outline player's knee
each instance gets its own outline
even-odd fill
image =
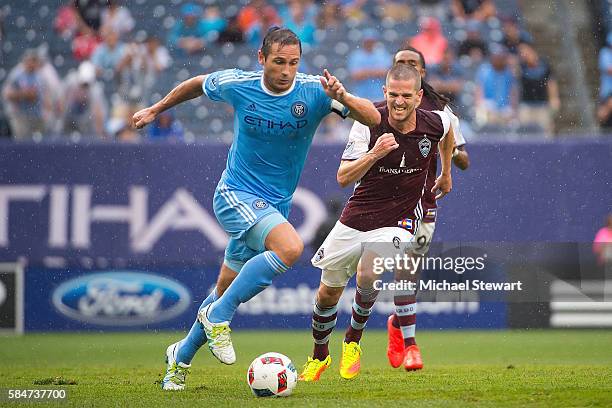
[[[317,296],[317,304],[322,307],[330,307],[334,306],[338,303],[344,289],[343,287],[331,287],[321,284],[318,291]]]
[[[291,266],[296,263],[301,256],[304,249],[304,245],[301,239],[295,239],[285,243],[282,247],[277,250],[277,255],[287,266]]]

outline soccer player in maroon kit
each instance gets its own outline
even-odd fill
[[[309,358],[299,379],[305,381],[317,381],[324,370],[332,364],[327,343],[336,322],[338,301],[349,279],[357,272],[357,292],[353,303],[351,323],[345,335],[339,372],[343,378],[354,378],[360,371],[361,348],[359,344],[364,328],[379,291],[374,283],[377,278],[367,257],[372,255],[362,251],[362,243],[379,243],[400,249],[408,246],[413,240],[414,225],[431,162],[439,148],[442,164],[441,173],[432,187],[432,191],[440,190],[437,200],[452,190],[452,182],[450,172],[454,139],[449,116],[446,112],[417,109],[423,95],[420,73],[408,64],[395,64],[388,73],[384,90],[387,105],[379,108],[381,122],[372,128],[354,123],[337,175],[338,182],[343,187],[358,182],[336,225],[312,259],[313,265],[322,269],[321,282],[314,307],[312,324],[314,341],[313,356]]]
[[[420,352],[415,340],[416,320],[416,291],[405,291],[394,292],[394,302],[397,311],[390,316],[387,323],[388,335],[387,355],[390,363],[393,367],[398,367],[403,363],[406,370],[419,370],[424,366]],[[431,161],[419,212],[420,219],[415,219],[416,227],[412,249],[414,257],[427,255],[435,228],[437,209],[435,195],[431,190],[434,184],[437,170],[437,160],[435,156]],[[455,140],[455,146],[453,150],[453,164],[463,171],[469,167],[469,157],[465,147],[466,142],[459,126],[459,120],[453,113],[449,106],[449,100],[435,91],[428,83],[422,80],[423,96],[419,108],[430,111],[443,110],[449,114]],[[393,65],[400,64],[406,64],[415,67],[423,80],[426,76],[426,70],[425,61],[422,53],[413,47],[408,46],[397,51],[393,60]],[[413,282],[418,282],[420,271],[416,271],[411,277]],[[375,103],[376,106],[384,106],[385,102]]]

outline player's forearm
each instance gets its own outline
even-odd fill
[[[452,128],[451,128],[446,136],[441,141],[438,146],[441,162],[441,175],[450,175],[451,171],[452,155],[454,147],[454,136]]]
[[[468,154],[465,150],[461,150],[461,148],[454,148],[457,150],[453,150],[453,155],[452,160],[453,164],[461,170],[466,170],[469,166],[470,163]]]
[[[337,173],[337,182],[343,188],[360,180],[369,170],[378,159],[372,153],[368,153],[355,161],[342,161]]]
[[[380,123],[381,119],[380,114],[372,102],[366,99],[355,96],[347,92],[346,96],[340,102],[350,110],[350,117],[367,126],[374,126]]]
[[[203,95],[203,91],[202,87],[205,77],[204,75],[200,75],[187,80],[183,82],[176,87],[161,100],[152,107],[156,114],[158,114],[179,104],[188,100],[190,100]]]

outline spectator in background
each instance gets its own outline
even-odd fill
[[[420,16],[434,16],[439,19],[443,20],[447,19],[448,15],[448,4],[446,0],[418,0],[418,8]]]
[[[130,11],[125,7],[120,5],[119,0],[108,0],[108,7],[102,10],[101,17],[101,27],[100,32],[106,32],[111,30],[119,34],[120,38],[124,38],[133,30],[135,23]]]
[[[237,19],[237,23],[240,29],[245,36],[250,31],[259,20],[264,10],[268,5],[265,0],[251,0],[246,6],[242,8],[238,14]]]
[[[516,80],[508,62],[508,54],[506,49],[502,45],[491,46],[490,55],[490,61],[483,62],[478,71],[476,77],[476,95],[475,99],[476,117],[476,124],[480,126],[491,125],[502,126],[509,125],[512,120],[516,117],[516,110],[518,102],[518,94]]]
[[[478,67],[487,56],[488,52],[488,48],[487,43],[482,39],[480,28],[481,24],[475,21],[467,22],[466,29],[466,39],[460,43],[458,49],[458,55],[461,57],[468,57],[470,62],[469,66]]]
[[[121,101],[114,106],[111,120],[107,128],[108,133],[114,137],[118,141],[128,143],[134,143],[139,141],[141,137],[140,133],[133,126],[132,118],[135,113],[144,107],[138,100],[128,98],[127,100]]]
[[[227,19],[227,23],[225,29],[219,33],[219,37],[217,40],[217,44],[236,43],[241,43],[245,41],[244,35],[242,31],[239,27],[237,15],[232,15]]]
[[[612,32],[609,32],[606,38],[606,45],[600,50],[599,57],[600,85],[599,96],[601,101],[607,100],[612,94]]]
[[[61,108],[62,100],[64,96],[62,90],[62,82],[57,71],[51,62],[48,55],[48,46],[44,43],[36,50],[40,63],[40,75],[43,81],[45,91],[49,98],[49,118],[46,120],[47,132],[53,134],[59,134],[61,131]]]
[[[332,29],[336,29],[343,24],[342,17],[342,9],[339,0],[332,0],[323,3],[320,10],[319,14],[317,18],[317,28],[324,30]]]
[[[108,0],[74,0],[73,5],[76,12],[76,17],[82,30],[93,31],[93,34],[99,32],[101,25],[101,18],[103,10],[105,10],[108,4]]]
[[[257,49],[261,46],[264,36],[271,27],[278,26],[282,23],[274,7],[270,6],[266,6],[262,9],[260,18],[254,23],[245,35],[248,44]]]
[[[147,134],[148,139],[154,141],[179,141],[183,139],[184,131],[180,122],[174,118],[174,116],[171,111],[165,111],[157,116],[154,122],[148,127]]]
[[[391,21],[395,23],[405,23],[411,20],[413,16],[412,10],[406,2],[385,0],[377,0],[377,10],[376,14],[379,19],[383,19]]]
[[[96,80],[96,69],[92,62],[86,61],[81,63],[77,71],[70,72],[65,81],[64,89],[63,122],[64,133],[71,134],[76,133],[83,136],[102,138],[105,136],[104,126],[106,118],[107,105],[102,86],[102,84]]]
[[[443,55],[448,46],[448,41],[442,32],[441,25],[438,19],[431,17],[426,17],[421,19],[420,24],[420,32],[410,40],[409,44],[422,52],[426,61],[430,64],[439,64],[442,60]]]
[[[129,46],[122,64],[126,66],[126,80],[122,82],[121,94],[128,97],[141,100],[145,103],[149,103],[153,91],[161,73],[170,66],[171,58],[166,48],[160,44],[159,38],[150,35],[143,44],[133,44]]]
[[[432,67],[428,72],[429,83],[440,93],[449,98],[451,103],[456,104],[465,85],[465,73],[462,67],[455,58],[455,54],[452,48],[449,47],[445,52],[442,60],[439,64]]]
[[[171,30],[169,37],[169,45],[171,49],[180,50],[186,54],[194,54],[202,52],[205,47],[205,34],[203,27],[200,23],[200,19],[202,15],[202,8],[198,5],[191,3],[186,3],[181,8],[181,18],[175,24]]]
[[[451,7],[454,19],[461,21],[465,21],[474,20],[482,22],[496,15],[496,8],[493,0],[452,0]]]
[[[106,79],[109,80],[117,78],[124,66],[122,63],[124,60],[126,53],[126,47],[124,43],[120,41],[118,32],[112,30],[108,30],[103,33],[103,41],[96,49],[92,55],[91,61],[95,66],[97,71],[97,75]]]
[[[503,18],[503,24],[502,28],[503,32],[502,44],[508,49],[509,53],[514,55],[518,55],[519,51],[519,45],[523,43],[532,43],[532,38],[530,34],[524,30],[522,30],[517,20],[513,18]]]
[[[606,222],[606,225],[599,230],[596,235],[594,239],[593,246],[593,251],[597,258],[599,264],[604,266],[608,266],[612,265],[612,214],[608,214]]]
[[[31,49],[25,51],[20,66],[10,74],[5,82],[2,91],[3,102],[6,107],[6,113],[10,123],[12,134],[15,139],[27,139],[37,135],[42,136],[46,126],[45,120],[48,119],[51,107],[51,100],[48,91],[45,87],[43,78],[40,71],[41,63],[36,50]]]
[[[314,35],[316,30],[314,18],[315,18],[312,12],[314,6],[300,0],[293,0],[288,4],[287,15],[284,22],[284,26],[294,32],[301,41],[303,46],[311,46],[315,44],[315,39]]]
[[[212,42],[216,41],[219,37],[220,33],[224,31],[227,26],[227,22],[221,15],[219,7],[215,6],[210,6],[205,9],[204,16],[200,22],[201,32],[207,42]]]
[[[93,31],[89,30],[83,30],[79,29],[73,39],[71,46],[74,58],[78,61],[84,61],[89,59],[93,54],[96,49],[100,43],[98,36]]]
[[[54,27],[56,32],[66,41],[71,40],[71,47],[74,59],[78,61],[88,60],[91,56],[99,43],[98,32],[100,25],[100,15],[104,5],[99,2],[93,1],[77,1],[70,1],[70,4],[59,8],[54,20]]]
[[[554,130],[553,125],[553,114],[559,111],[560,105],[560,101],[557,81],[552,75],[550,67],[547,62],[542,59],[531,45],[524,43],[519,46],[521,93],[521,101],[519,107],[519,122],[524,126],[535,124],[539,125],[548,135],[552,135]]]
[[[78,31],[79,27],[79,20],[76,14],[76,9],[71,5],[65,5],[60,7],[58,11],[54,20],[54,28],[57,33],[65,40],[72,38]]]
[[[343,15],[347,18],[345,19],[351,20],[353,24],[359,24],[363,22],[369,18],[364,9],[367,4],[368,0],[344,0],[340,3],[342,4]]]
[[[382,45],[378,45],[378,37],[377,32],[371,29],[367,29],[363,31],[363,46],[351,52],[348,59],[348,68],[351,79],[354,84],[354,91],[358,96],[372,100],[379,100],[383,98],[382,86],[388,69],[390,65],[391,57]]]

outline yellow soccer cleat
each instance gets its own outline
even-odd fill
[[[298,379],[300,381],[307,381],[305,382],[314,381],[318,381],[321,375],[331,364],[331,356],[329,355],[322,361],[308,357],[307,361],[304,366],[303,370]]]
[[[342,358],[340,364],[340,373],[341,377],[347,379],[351,379],[355,377],[359,374],[360,368],[360,359],[362,352],[361,348],[359,344],[355,342],[351,342],[349,343],[343,342],[342,347]]]

